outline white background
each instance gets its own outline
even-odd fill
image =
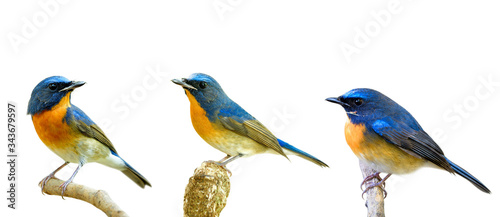
[[[57,11],[48,15],[39,4],[49,0],[32,1],[3,1],[0,5],[0,28],[2,88],[2,112],[6,117],[6,100],[17,102],[19,115],[18,209],[10,212],[3,198],[1,216],[102,216],[101,212],[85,202],[40,194],[38,182],[64,162],[40,141],[26,112],[28,100],[35,85],[47,76],[62,75],[72,80],[82,80],[88,83],[73,93],[72,103],[77,105],[102,127],[123,158],[150,180],[154,187],[141,189],[119,172],[98,164],[86,164],[75,178],[75,182],[106,191],[131,216],[182,216],[183,191],[195,168],[205,160],[219,160],[224,154],[207,145],[192,128],[189,115],[189,103],[181,88],[169,81],[173,78],[186,77],[195,72],[204,72],[216,78],[231,98],[266,125],[280,138],[314,155],[331,166],[325,169],[297,157],[291,157],[291,162],[277,155],[261,155],[238,160],[228,167],[233,171],[230,196],[221,216],[366,216],[366,211],[359,186],[362,180],[357,159],[346,144],[343,132],[346,115],[340,106],[326,102],[325,98],[340,95],[353,88],[366,87],[376,89],[389,96],[410,111],[426,131],[434,137],[449,158],[469,171],[492,190],[492,195],[482,193],[464,179],[440,170],[426,168],[409,175],[390,177],[387,188],[386,213],[390,216],[497,216],[500,192],[498,171],[500,104],[500,53],[499,4],[493,1],[318,1],[141,1],[72,1],[60,3]],[[353,45],[358,34],[357,30],[370,35],[348,62],[340,47],[343,43]],[[398,6],[381,25],[372,14],[388,12],[389,3]],[[37,33],[24,36],[22,31],[35,16]],[[158,69],[163,75],[144,86],[143,80],[151,78],[147,68]],[[3,163],[0,181],[2,192],[7,188],[7,165]],[[77,166],[71,165],[56,175],[65,181]],[[12,35],[27,38],[24,44],[12,45]],[[497,86],[487,89],[480,79],[497,81]],[[214,2],[232,9],[221,14],[214,7]],[[454,109],[466,106],[465,114],[459,115]],[[124,104],[123,97],[131,97],[133,105]]]

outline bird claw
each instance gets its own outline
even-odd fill
[[[39,185],[41,185],[41,190],[43,195],[45,195],[44,192],[44,188],[47,183],[50,179],[54,178],[56,173],[61,169],[67,165],[69,164],[69,162],[65,162],[64,164],[59,167],[54,171],[51,173],[46,177],[39,182]],[[64,197],[63,198],[64,200]]]
[[[220,166],[229,173],[230,176],[232,176],[232,173],[226,166],[227,163],[222,162],[218,161],[208,160],[210,161],[204,161],[207,163],[212,163],[216,164]]]
[[[68,185],[70,184],[70,181],[66,181],[68,182],[65,182],[58,187],[63,190],[61,190],[61,195],[62,199],[66,199],[64,198],[64,194]]]
[[[387,191],[385,189],[385,182],[379,181],[381,182],[378,182],[374,184],[367,186],[365,190],[362,193],[362,197],[364,200],[364,194],[368,192],[371,189],[376,187],[380,187],[383,192],[384,198],[384,200],[387,196]]]
[[[377,173],[374,173],[366,177],[363,181],[360,186],[360,189],[363,190],[363,185],[367,183],[366,182],[372,179],[376,178],[380,181],[383,179],[380,176],[380,172],[375,172]],[[383,187],[385,187],[385,182],[384,185]]]
[[[39,184],[41,187],[41,191],[43,195],[45,195],[44,192],[44,188],[48,181],[54,177],[54,174],[51,173],[40,181]]]
[[[385,182],[391,175],[392,174],[388,174],[386,177],[382,178],[380,176],[380,172],[376,172],[376,173],[370,175],[365,178],[361,184],[361,190],[363,190],[362,195],[363,200],[364,198],[364,194],[368,192],[371,189],[375,187],[380,187],[383,192],[384,198],[384,200],[387,196],[387,192],[385,189]],[[380,181],[376,183],[368,185],[365,190],[362,189],[363,185],[366,184],[367,181],[374,179],[375,178]]]
[[[41,190],[43,195],[45,195],[44,190],[44,188],[49,180],[53,178],[54,178],[54,174],[50,174],[39,182],[39,185],[41,185]],[[62,189],[61,194],[62,198],[65,199],[64,197],[64,193],[67,187],[70,183],[71,182],[65,182],[58,187],[61,189]]]

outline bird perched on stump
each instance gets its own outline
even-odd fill
[[[194,73],[189,78],[173,79],[173,83],[182,86],[190,102],[190,109],[192,124],[198,134],[202,138],[209,144],[215,148],[227,154],[225,158],[219,161],[221,165],[225,165],[230,162],[239,157],[265,153],[271,153],[281,155],[288,159],[287,154],[297,155],[322,167],[328,167],[328,165],[311,155],[275,137],[265,126],[228,97],[219,84],[215,79],[208,75],[200,73]]]

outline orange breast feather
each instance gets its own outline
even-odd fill
[[[192,124],[198,134],[205,140],[211,140],[211,138],[216,136],[218,135],[218,131],[216,131],[213,125],[210,121],[206,115],[206,111],[201,107],[194,96],[188,91],[186,91],[186,93],[190,102],[190,109]]]
[[[377,166],[376,171],[400,174],[412,172],[424,165],[426,162],[424,159],[411,155],[395,145],[385,141],[382,137],[375,135],[365,134],[366,128],[363,124],[353,124],[348,120],[345,126],[345,134],[346,140],[351,149],[358,158],[368,162],[370,162]]]
[[[365,142],[364,133],[366,129],[363,125],[359,124],[355,125],[356,124],[353,124],[348,120],[345,125],[345,137],[348,144],[353,152],[359,157],[359,155],[362,150],[362,144]]]
[[[67,124],[63,120],[66,115],[67,108],[70,106],[69,99],[69,92],[60,102],[50,110],[47,110],[37,114],[33,115],[32,120],[36,131],[39,137],[49,149],[54,150],[54,149],[63,148],[73,143],[76,135]]]

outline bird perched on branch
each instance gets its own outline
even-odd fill
[[[61,196],[64,196],[64,192],[66,188],[72,181],[80,169],[85,163],[96,162],[121,171],[143,189],[146,185],[151,186],[148,180],[121,158],[113,145],[100,128],[81,110],[70,102],[71,94],[73,90],[85,84],[85,82],[79,81],[71,81],[61,76],[52,76],[43,80],[33,89],[28,107],[28,114],[32,116],[32,120],[36,131],[39,137],[46,146],[57,155],[63,159],[65,163],[50,174],[41,181],[42,193],[46,183],[61,169],[70,163],[75,163],[79,165],[73,174],[61,187],[62,189]]]
[[[375,170],[379,172],[369,176],[363,181],[362,186],[366,181],[376,177],[380,179],[379,174],[380,172],[389,173],[386,177],[376,184],[367,187],[363,194],[369,189],[378,186],[382,186],[387,179],[392,174],[404,174],[413,172],[418,169],[425,166],[443,169],[453,174],[458,174],[469,181],[480,190],[486,193],[490,193],[490,190],[477,179],[465,170],[451,161],[446,157],[441,149],[423,129],[409,112],[388,97],[377,91],[370,89],[354,89],[339,97],[328,98],[325,100],[341,105],[345,110],[349,119],[345,125],[345,134],[346,140],[351,149],[358,158]]]
[[[322,167],[328,167],[328,165],[311,155],[277,138],[261,123],[228,97],[219,84],[215,79],[208,75],[200,73],[194,73],[189,78],[175,79],[171,80],[176,84],[182,86],[190,102],[190,109],[192,124],[198,134],[202,138],[209,144],[215,148],[227,154],[225,158],[219,161],[220,165],[225,165],[237,158],[244,156],[250,156],[255,154],[268,153],[278,154],[283,156],[288,159],[287,154],[296,155],[312,162]]]

